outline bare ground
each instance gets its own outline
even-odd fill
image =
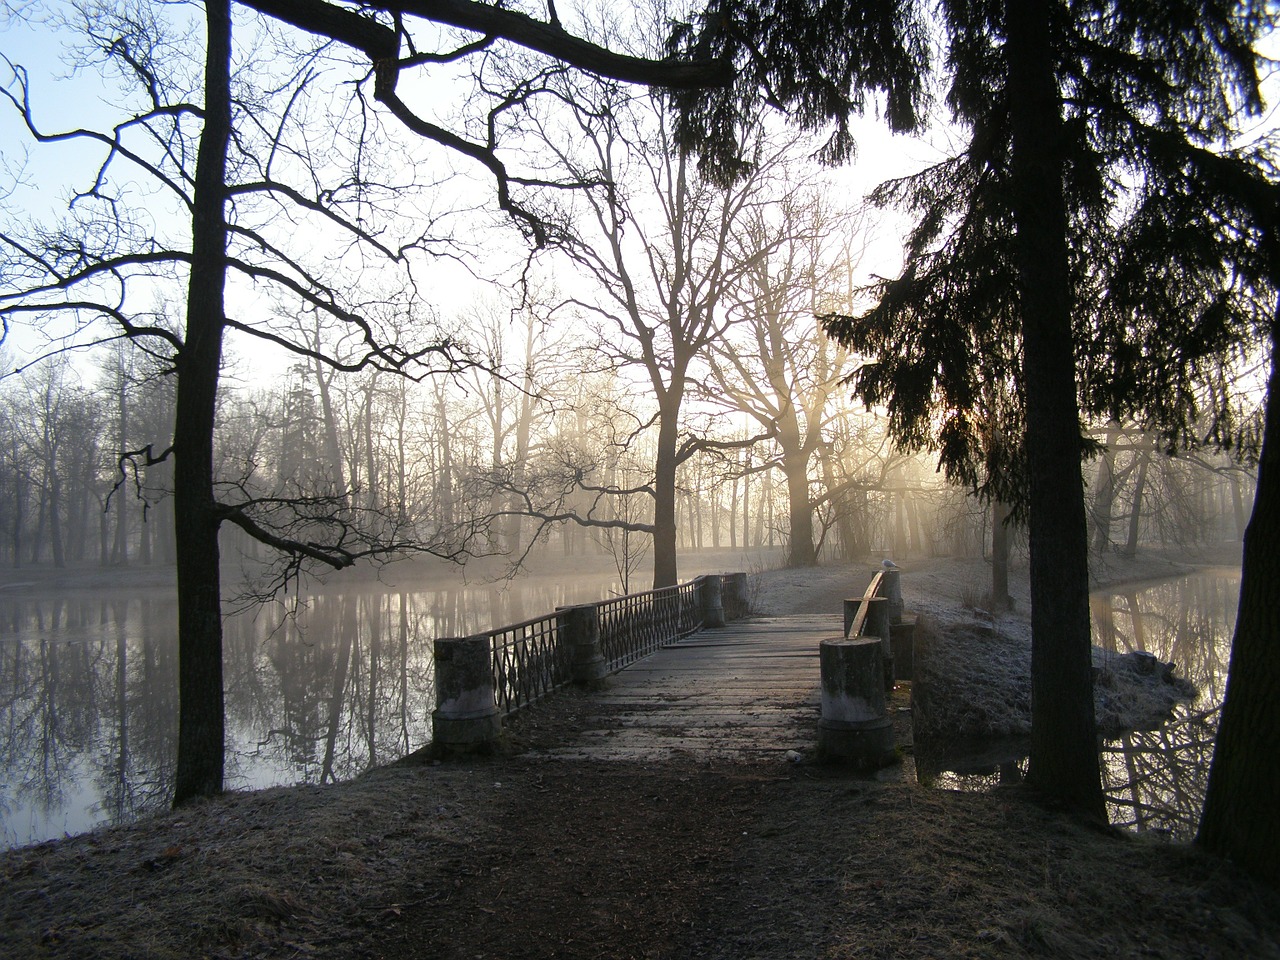
[[[137,824],[0,854],[0,957],[201,957],[570,958],[921,958],[1040,957],[1280,958],[1280,896],[1187,847],[1087,826],[1045,807],[1020,787],[979,795],[927,789],[910,782],[867,780],[808,764],[711,765],[689,759],[645,765],[546,759],[539,750],[572,738],[585,694],[570,692],[527,710],[512,726],[513,757],[476,763],[390,767],[338,786],[289,788],[235,795]],[[781,573],[761,577],[760,604],[814,603]],[[803,582],[842,595],[861,572],[824,569]]]
[[[470,765],[382,770],[342,787],[289,789],[237,796],[128,828],[12,852],[0,861],[0,953],[8,957],[758,958],[1042,957],[1261,958],[1280,956],[1280,898],[1185,848],[1089,828],[1035,804],[1020,790],[981,796],[929,790],[912,784],[870,782],[807,767],[717,767],[678,762],[653,766],[514,759]]]

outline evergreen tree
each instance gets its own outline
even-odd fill
[[[1030,527],[1033,640],[1033,740],[1029,781],[1051,796],[1095,818],[1103,815],[1092,708],[1086,530],[1081,469],[1080,413],[1137,414],[1185,440],[1207,412],[1219,438],[1240,422],[1225,404],[1206,412],[1195,387],[1225,349],[1252,336],[1256,314],[1237,284],[1218,218],[1175,203],[1204,185],[1188,158],[1224,144],[1238,112],[1260,106],[1254,42],[1261,28],[1261,7],[1231,3],[1109,4],[1046,1],[1012,4],[943,2],[941,8],[952,77],[947,104],[971,134],[964,154],[881,192],[882,200],[904,200],[918,217],[903,277],[881,286],[879,304],[863,318],[827,318],[829,332],[878,361],[854,377],[863,398],[889,404],[896,434],[906,445],[936,445],[949,472],[1005,500],[1024,492]],[[936,434],[926,424],[939,408],[950,411]]]

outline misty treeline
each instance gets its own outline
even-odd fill
[[[852,312],[868,298],[858,283],[876,226],[873,213],[829,185],[810,138],[757,122],[745,129],[746,172],[727,184],[704,175],[677,142],[663,100],[640,88],[553,68],[505,78],[525,99],[472,74],[473,96],[491,102],[487,145],[469,152],[498,176],[500,210],[473,207],[473,191],[423,174],[434,154],[364,109],[331,131],[316,117],[337,93],[321,75],[345,63],[331,48],[292,50],[270,20],[246,22],[260,49],[229,78],[238,167],[226,178],[232,210],[226,356],[218,359],[210,465],[224,556],[260,560],[278,575],[421,552],[458,560],[501,555],[514,569],[538,557],[597,552],[631,590],[650,567],[655,586],[677,581],[676,549],[781,547],[793,566],[830,558],[988,552],[1004,518],[940,479],[930,457],[902,454],[878,412],[865,410],[841,381],[864,362],[821,333],[815,315]],[[15,290],[4,299],[5,322],[20,328],[74,314],[71,332],[49,323],[48,359],[6,379],[0,553],[11,564],[174,562],[175,412],[183,368],[183,221],[155,212],[190,192],[198,108],[186,102],[181,49],[194,69],[199,46],[179,41],[178,28],[144,4],[104,10],[90,4],[61,26],[136,105],[114,129],[49,133],[27,73],[15,65],[9,100],[35,142],[85,141],[100,152],[64,216],[19,218],[5,239]],[[1134,551],[1141,539],[1178,543],[1240,536],[1250,499],[1250,471],[1213,452],[1171,460],[1135,425],[1096,423],[1091,514],[1093,548]],[[432,297],[438,261],[461,262],[492,290]],[[613,28],[648,50],[660,43],[640,16]],[[505,239],[512,219],[536,243],[532,252]],[[145,174],[152,181],[140,204],[123,178]],[[309,223],[307,242],[292,250],[293,223]],[[115,304],[117,284],[146,301]],[[392,113],[420,131],[397,99]],[[441,197],[443,183],[456,190],[454,210]],[[498,164],[499,134],[511,154]]]
[[[378,373],[340,375],[296,365],[261,387],[235,375],[221,402],[218,457],[220,480],[263,496],[326,494],[340,487],[374,507],[389,505],[414,530],[466,526],[478,532],[471,552],[522,563],[591,554],[634,586],[638,567],[651,559],[648,533],[547,518],[553,505],[557,514],[649,524],[653,437],[628,435],[649,416],[642,395],[619,389],[617,377],[599,370],[595,349],[577,354],[566,342],[575,324],[560,331],[529,309],[513,325],[509,311],[490,300],[463,317],[487,361],[467,377],[420,384]],[[172,382],[118,346],[77,360],[56,358],[0,382],[0,553],[6,566],[172,564],[175,536],[169,464],[140,465],[125,455],[172,429]],[[867,412],[830,379],[804,396],[805,421],[819,424],[801,472],[788,467],[784,445],[772,438],[727,452],[702,450],[679,465],[677,538],[681,550],[781,548],[794,558],[793,530],[811,536],[809,556],[831,559],[991,554],[993,510],[938,476],[931,456],[895,453],[879,416]],[[1252,501],[1253,470],[1224,455],[1195,452],[1170,457],[1154,434],[1112,423],[1097,425],[1092,436],[1106,446],[1088,465],[1091,549],[1132,555],[1143,544],[1208,544],[1241,539]],[[746,438],[760,383],[731,385],[724,368],[751,362],[726,341],[706,370],[732,404],[705,408],[699,434],[732,442]],[[810,324],[787,332],[789,346],[813,356],[832,349]],[[252,559],[266,555],[256,540],[224,533],[224,554]],[[1013,554],[1025,556],[1025,538],[1013,527]],[[715,423],[737,419],[735,433],[717,433]],[[797,471],[802,506],[791,509]]]

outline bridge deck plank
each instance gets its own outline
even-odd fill
[[[819,642],[842,633],[840,615],[757,618],[732,623],[724,628],[701,632],[631,665],[609,678],[608,687],[589,697],[580,735],[574,743],[550,751],[553,755],[610,759],[648,760],[680,755],[707,759],[722,758],[760,759],[814,747],[820,695]]]

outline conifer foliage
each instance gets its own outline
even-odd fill
[[[1239,121],[1261,108],[1256,41],[1266,24],[1262,5],[1226,2],[1161,4],[1044,1],[1013,4],[944,2],[939,5],[950,82],[946,105],[970,136],[963,152],[913,177],[882,186],[875,199],[902,206],[916,216],[902,276],[878,284],[876,305],[861,317],[826,317],[828,332],[870,359],[849,380],[864,401],[888,406],[893,433],[904,446],[935,448],[950,476],[1020,508],[1030,523],[1033,624],[1033,742],[1029,780],[1075,810],[1102,815],[1092,713],[1086,531],[1080,468],[1082,415],[1133,419],[1163,430],[1172,445],[1208,441],[1227,446],[1256,442],[1254,424],[1236,409],[1222,373],[1232,355],[1265,338],[1270,315],[1258,309],[1272,283],[1259,251],[1264,205],[1247,198],[1266,192],[1256,158],[1230,149]]]

